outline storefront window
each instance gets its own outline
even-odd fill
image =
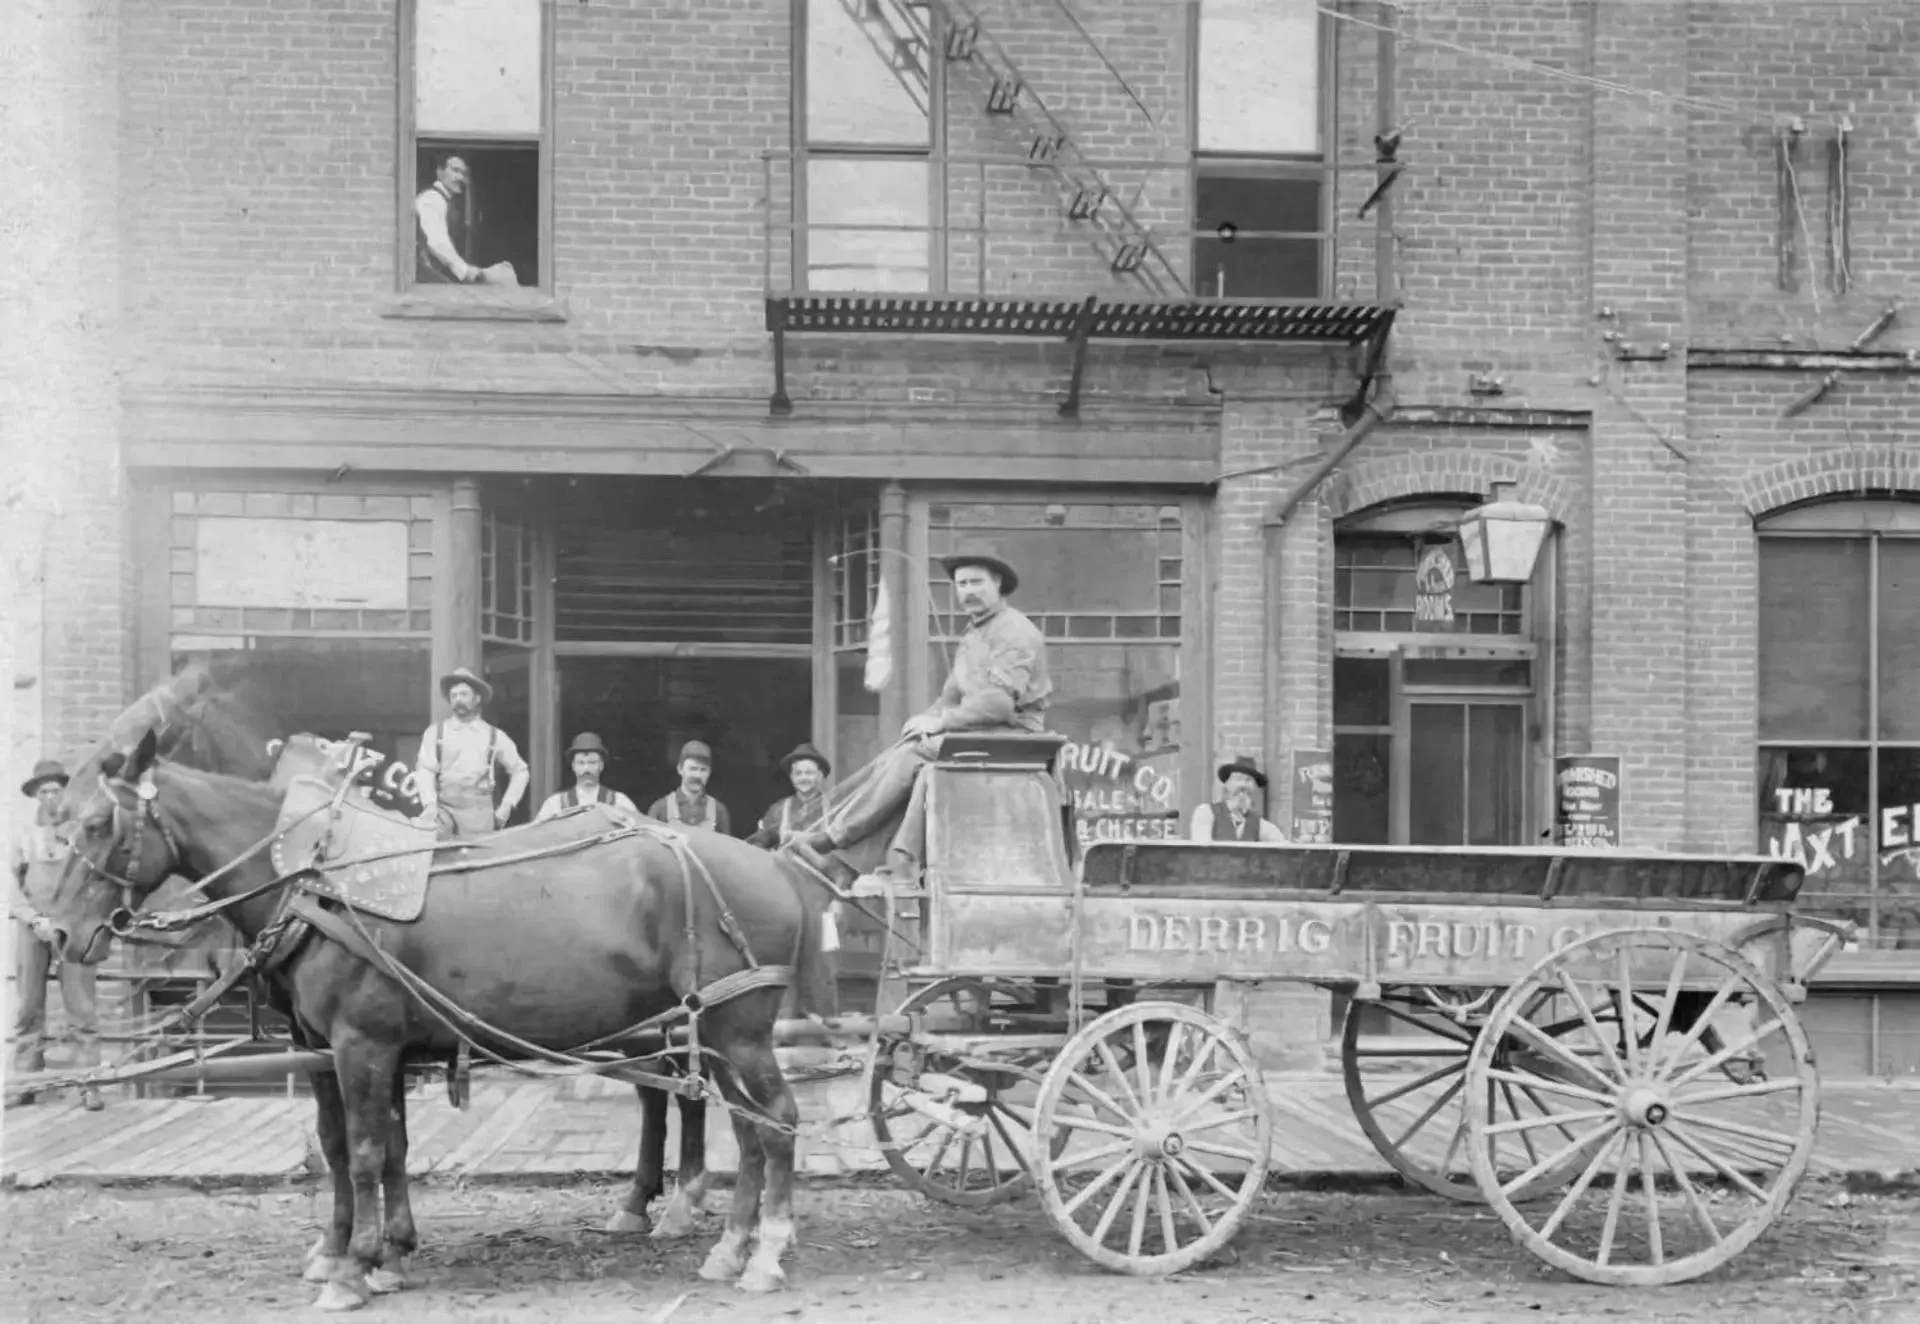
[[[1920,951],[1920,708],[1910,661],[1920,649],[1920,503],[1847,502],[1790,511],[1763,527],[1760,549],[1758,820],[1762,849],[1803,863],[1809,876],[1802,895],[1822,912],[1860,924],[1862,945]]]
[[[1069,738],[1060,767],[1074,802],[1079,842],[1177,837],[1181,829],[1181,612],[1184,565],[1180,508],[1138,503],[1032,503],[937,504],[928,511],[933,642],[930,673],[937,684],[949,671],[952,649],[966,626],[939,558],[959,548],[987,544],[1019,569],[1021,579],[1015,603],[1046,634],[1053,691],[1046,727]]]

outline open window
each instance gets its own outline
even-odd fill
[[[401,0],[401,146],[397,257],[398,287],[404,292],[552,288],[551,217],[551,7],[540,0]]]

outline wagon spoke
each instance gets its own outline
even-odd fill
[[[1171,1197],[1168,1188],[1168,1169],[1162,1165],[1156,1165],[1152,1173],[1156,1201],[1159,1212],[1164,1251],[1171,1252],[1179,1243]]]
[[[1582,1149],[1619,1131],[1622,1125],[1616,1118],[1582,1137],[1570,1143],[1502,1186],[1502,1191],[1510,1196],[1554,1170]]]
[[[1417,1029],[1438,1034],[1469,1048],[1473,1042],[1473,1034],[1456,1025],[1436,1010],[1425,1017],[1416,1017],[1387,1001],[1383,1000],[1374,1004],[1387,1014]]]
[[[971,1160],[975,1144],[973,1136],[963,1134],[958,1158],[955,1165],[956,1188],[964,1192],[968,1186],[968,1177],[971,1170]]]
[[[940,1143],[933,1156],[921,1169],[922,1175],[931,1178],[931,1174],[948,1152],[957,1133],[948,1127],[944,1132]]]
[[[1194,1151],[1251,1165],[1257,1163],[1257,1156],[1250,1151],[1232,1146],[1210,1141],[1187,1139],[1185,1143],[1185,1149],[1190,1152]]]
[[[1134,1152],[1136,1148],[1135,1142],[1130,1139],[1125,1141],[1103,1146],[1080,1154],[1073,1155],[1065,1161],[1077,1167],[1083,1167],[1113,1157]]]
[[[1261,1110],[1250,1107],[1216,1115],[1186,1128],[1188,1133],[1217,1130],[1223,1127],[1240,1125],[1258,1118]]]
[[[1514,1091],[1511,1084],[1505,1081],[1496,1083],[1500,1093],[1505,1101],[1509,1112],[1516,1123],[1522,1119],[1522,1112],[1515,1098]],[[1509,1127],[1518,1131],[1523,1146],[1527,1152],[1528,1163],[1537,1162],[1539,1157],[1529,1130],[1523,1128]],[[1493,1110],[1490,1106],[1489,1117],[1493,1116]]]
[[[1242,1080],[1241,1076],[1236,1072],[1222,1077],[1209,1087],[1207,1091],[1185,1107],[1175,1118],[1173,1125],[1177,1127],[1185,1124],[1189,1120],[1208,1106],[1216,1099]]]
[[[1154,1071],[1151,1066],[1148,1042],[1144,1023],[1136,1021],[1133,1026],[1134,1068],[1139,1080],[1139,1087],[1136,1097],[1143,1106],[1153,1100],[1155,1093]]]
[[[1570,972],[1563,968],[1559,973],[1560,982],[1571,999],[1580,1018],[1613,1066],[1616,1076],[1624,1077],[1626,1073],[1622,1062],[1598,1024],[1590,1005],[1578,987]]]
[[[1669,1122],[1667,1130],[1673,1139],[1704,1161],[1724,1179],[1740,1187],[1754,1200],[1763,1202],[1768,1198],[1766,1192],[1756,1185],[1744,1174],[1733,1168],[1692,1136],[1684,1126]]]
[[[1069,1124],[1072,1129],[1132,1139],[1137,1130],[1132,1126],[1115,1125],[1083,1113],[1062,1114],[1061,1119]]]
[[[1662,1056],[1656,1051],[1654,1076],[1659,1079],[1664,1071],[1677,1067],[1688,1050],[1700,1042],[1701,1036],[1710,1030],[1713,1019],[1737,991],[1744,978],[1738,973],[1730,971],[1717,989],[1707,1005],[1696,1017],[1693,1024],[1670,1054]]]
[[[1122,1107],[1107,1094],[1092,1083],[1082,1072],[1075,1070],[1070,1074],[1070,1083],[1088,1099],[1097,1105],[1104,1108],[1127,1123],[1133,1123],[1137,1114]]]
[[[1136,1118],[1144,1109],[1144,1102],[1135,1092],[1133,1086],[1108,1043],[1102,1039],[1095,1046],[1107,1078],[1114,1082],[1115,1094],[1124,1098],[1131,1110],[1123,1115]]]
[[[1130,1255],[1138,1257],[1142,1252],[1150,1202],[1153,1195],[1154,1179],[1158,1172],[1158,1165],[1143,1167],[1134,1202],[1134,1208],[1128,1243]]]
[[[1637,1072],[1639,1061],[1639,1045],[1631,1023],[1634,987],[1631,969],[1631,956],[1627,945],[1623,943],[1616,948],[1617,985],[1616,994],[1620,1007],[1622,1049],[1625,1067],[1629,1073]],[[1615,1058],[1616,1067],[1620,1064],[1620,1058]]]
[[[1653,1143],[1660,1153],[1676,1183],[1687,1200],[1696,1220],[1702,1229],[1716,1245],[1723,1240],[1720,1230],[1698,1189],[1680,1161],[1676,1158],[1665,1136],[1659,1130],[1649,1133]]]
[[[1613,1096],[1549,1077],[1492,1067],[1487,1073],[1489,1079],[1519,1085],[1524,1089],[1539,1090],[1597,1104],[1610,1104],[1614,1102]],[[1536,1106],[1545,1107],[1536,1097]]]
[[[1665,998],[1660,1008],[1650,1042],[1648,1057],[1649,1074],[1657,1066],[1659,1047],[1671,1028],[1673,1013],[1683,987],[1689,952],[1683,947],[1678,953],[1669,974]]]
[[[1394,1149],[1404,1149],[1411,1137],[1425,1128],[1430,1121],[1455,1098],[1460,1095],[1464,1087],[1464,1078],[1453,1082],[1424,1112],[1419,1115],[1393,1143]]]
[[[1435,1082],[1448,1075],[1459,1075],[1465,1071],[1465,1059],[1463,1055],[1454,1063],[1437,1069],[1419,1077],[1410,1083],[1402,1085],[1382,1095],[1367,1099],[1368,1106],[1376,1109],[1384,1107]]]
[[[1665,1262],[1665,1257],[1658,1201],[1656,1192],[1654,1167],[1649,1157],[1649,1135],[1643,1130],[1639,1135],[1639,1156],[1641,1168],[1643,1198],[1646,1206],[1648,1249],[1652,1263],[1659,1266]]]
[[[1532,1041],[1548,1055],[1596,1080],[1605,1088],[1611,1088],[1615,1082],[1598,1069],[1573,1053],[1555,1039],[1547,1035],[1531,1023],[1516,1016],[1511,1023],[1511,1030]]]
[[[1104,1244],[1120,1211],[1124,1206],[1137,1180],[1143,1176],[1144,1163],[1136,1159],[1119,1185],[1119,1189],[1108,1203],[1092,1233],[1092,1239],[1097,1243]]]
[[[1597,1109],[1579,1113],[1553,1114],[1534,1117],[1522,1118],[1490,1125],[1485,1128],[1486,1133],[1492,1135],[1516,1133],[1524,1134],[1530,1131],[1552,1126],[1563,1129],[1571,1123],[1602,1120],[1615,1115],[1614,1110],[1601,1110]]]
[[[1224,1183],[1211,1171],[1202,1165],[1194,1163],[1183,1156],[1175,1160],[1176,1166],[1183,1166],[1220,1195],[1230,1201],[1238,1199],[1238,1193]]]
[[[1624,1131],[1616,1131],[1599,1148],[1553,1212],[1539,1230],[1539,1236],[1550,1242],[1568,1215],[1594,1182],[1604,1164],[1610,1160],[1617,1144],[1624,1147]]]
[[[1802,1088],[1802,1083],[1796,1078],[1783,1078],[1775,1080],[1771,1079],[1744,1084],[1723,1086],[1701,1092],[1681,1095],[1675,1098],[1675,1106],[1681,1106],[1754,1097]]]
[[[1718,1067],[1724,1062],[1736,1056],[1745,1055],[1747,1050],[1756,1047],[1763,1041],[1784,1028],[1783,1019],[1776,1017],[1736,1042],[1724,1046],[1710,1056],[1667,1082],[1674,1087],[1683,1085]]]
[[[998,1110],[990,1109],[986,1115],[990,1126],[998,1133],[1020,1171],[1030,1173],[1031,1169],[1022,1145],[1018,1143],[1009,1131]]]
[[[1172,1098],[1172,1085],[1178,1053],[1184,1037],[1185,1025],[1177,1021],[1171,1024],[1166,1041],[1157,1088],[1153,1092],[1162,1102]]]
[[[1718,1119],[1690,1112],[1683,1112],[1676,1106],[1670,1115],[1674,1120],[1688,1123],[1715,1131],[1740,1137],[1756,1144],[1773,1146],[1789,1153],[1797,1146],[1797,1139],[1780,1133],[1740,1123]]]
[[[1166,1179],[1170,1181],[1178,1191],[1190,1214],[1200,1228],[1202,1237],[1212,1232],[1213,1226],[1200,1201],[1187,1183],[1178,1164],[1172,1164],[1165,1168]]]
[[[1628,1146],[1623,1145],[1621,1151],[1621,1162],[1615,1167],[1613,1189],[1609,1198],[1595,1263],[1605,1266],[1610,1260],[1629,1178]]]
[[[1132,1152],[1132,1147],[1128,1146],[1124,1155],[1120,1160],[1101,1172],[1075,1194],[1073,1198],[1065,1203],[1064,1211],[1070,1217],[1107,1186],[1113,1179],[1130,1170],[1135,1161]]]

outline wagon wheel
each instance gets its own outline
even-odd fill
[[[893,1172],[908,1185],[939,1202],[977,1209],[1015,1198],[1031,1183],[1033,1103],[1042,1076],[1024,1063],[993,1059],[990,1063],[917,1048],[905,1035],[877,1038],[868,1074],[870,1116],[881,1151]],[[996,996],[1005,1002],[1016,996],[1011,987],[984,980],[951,979],[935,983],[913,993],[898,1009],[902,1013],[940,1009],[969,1017],[976,1033],[989,1034]],[[917,1080],[923,1072],[945,1073],[985,1089],[986,1099],[941,1102],[937,1111],[959,1122],[957,1127],[909,1106],[905,1081]]]
[[[1038,1162],[1038,1187],[1048,1216],[1074,1246],[1104,1268],[1137,1275],[1172,1274],[1198,1265],[1227,1245],[1258,1200],[1268,1167],[1272,1123],[1260,1071],[1241,1037],[1222,1021],[1183,1003],[1139,1002],[1105,1013],[1074,1034],[1047,1072],[1038,1103],[1037,1135],[1050,1152]],[[1063,1154],[1054,1146],[1069,1132],[1079,1132]]]
[[[1467,1090],[1478,1093],[1491,1083],[1527,1084],[1552,1103],[1552,1121],[1499,1121],[1474,1109],[1468,1153],[1482,1191],[1517,1240],[1547,1262],[1585,1280],[1615,1285],[1660,1286],[1691,1280],[1724,1264],[1756,1239],[1781,1214],[1810,1161],[1819,1106],[1812,1052],[1789,1002],[1770,979],[1727,947],[1671,929],[1640,929],[1597,934],[1547,956],[1496,1004],[1467,1066]],[[1573,1140],[1546,1139],[1537,1169],[1577,1160],[1580,1173],[1567,1190],[1523,1213],[1511,1195],[1530,1178],[1498,1173],[1485,1143],[1499,1134],[1572,1131]],[[1577,1051],[1542,1030],[1527,1010],[1544,990],[1586,1024],[1589,1051]],[[1738,1000],[1753,1008],[1755,1028],[1710,1051],[1702,1042],[1715,1014]],[[1621,1021],[1603,1026],[1600,1011],[1646,1000],[1659,1008],[1651,1034],[1624,1033]],[[1765,1057],[1789,1074],[1730,1083],[1718,1069],[1742,1054]],[[1528,1044],[1532,1057],[1501,1065],[1495,1047],[1510,1036]],[[1684,991],[1711,990],[1703,1008],[1677,1019],[1672,1014]]]

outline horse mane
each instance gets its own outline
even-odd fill
[[[256,702],[234,685],[223,683],[208,666],[195,663],[141,696],[114,720],[104,741],[80,763],[73,775],[73,786],[89,787],[101,773],[115,769],[114,755],[126,755],[151,729],[157,737],[156,755],[166,762],[240,781],[264,782],[273,769],[265,744],[272,726]]]

